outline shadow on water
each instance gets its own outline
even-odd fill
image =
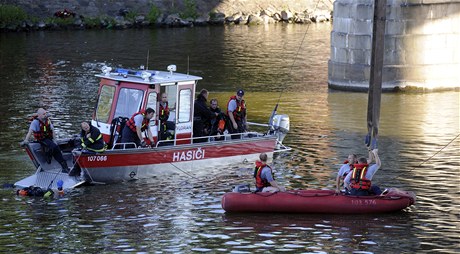
[[[304,215],[294,214],[265,214],[261,215],[249,214],[225,214],[222,219],[226,226],[224,230],[234,237],[243,240],[235,242],[234,246],[243,246],[246,238],[255,238],[251,243],[260,243],[257,248],[265,248],[274,252],[283,250],[321,252],[345,252],[349,253],[355,251],[377,252],[382,249],[393,248],[395,252],[403,252],[407,249],[418,248],[419,242],[413,234],[407,232],[412,226],[409,213],[399,212],[394,214],[372,215],[335,215],[313,214]],[[400,234],[406,234],[405,239],[398,239]],[[250,249],[250,245],[245,247]]]

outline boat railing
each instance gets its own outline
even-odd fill
[[[263,134],[256,132],[243,132],[239,133],[215,135],[187,138],[183,138],[167,140],[161,140],[157,142],[156,147],[167,145],[170,145],[173,141],[175,146],[177,142],[189,141],[192,143],[201,143],[218,142],[222,141],[244,139],[264,136]],[[194,142],[196,141],[201,141],[199,142]]]
[[[186,142],[187,144],[192,143],[204,143],[219,142],[233,140],[237,140],[248,139],[256,137],[262,137],[266,135],[256,132],[243,132],[239,133],[215,135],[197,137],[187,138],[183,138],[167,140],[162,140],[158,141],[154,147],[166,146],[171,145],[177,145],[176,143]],[[135,149],[139,149],[144,147],[138,146],[132,142],[127,143],[118,143],[114,144],[110,150],[118,150]],[[287,148],[284,145],[283,148]]]
[[[123,149],[121,150],[130,149],[137,148],[137,147],[136,143],[132,142],[127,142],[129,143],[118,143],[114,144],[112,148],[111,149],[111,150],[118,149]],[[126,146],[129,146],[127,149]]]

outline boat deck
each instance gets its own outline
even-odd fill
[[[27,145],[26,150],[36,168],[36,173],[15,183],[15,187],[23,188],[31,186],[35,186],[44,189],[50,188],[55,189],[57,188],[57,181],[61,180],[64,182],[63,189],[73,188],[85,181],[79,176],[69,176],[69,174],[61,172],[61,166],[54,158],[48,163],[42,150],[41,144],[37,142],[32,142]],[[68,146],[69,142],[69,138],[58,142],[63,149],[63,155],[66,160],[70,170],[72,170],[74,165],[71,151],[72,147]]]

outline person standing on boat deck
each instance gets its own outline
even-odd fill
[[[345,178],[352,169],[353,171],[353,165],[357,163],[357,156],[354,154],[349,154],[347,159],[341,167],[338,172],[336,180],[336,193],[339,194],[340,192],[340,190],[341,180]]]
[[[81,135],[80,133],[81,139],[81,146],[85,149],[89,151],[96,152],[101,152],[105,151],[106,147],[103,137],[99,129],[84,121],[84,122],[81,123]]]
[[[363,157],[358,159],[358,163],[354,165],[353,170],[348,174],[344,180],[344,185],[349,191],[349,195],[366,196],[372,194],[378,195],[381,194],[380,187],[371,185],[371,180],[377,171],[381,166],[381,162],[378,153],[378,149],[370,150],[369,148],[369,158],[367,159]],[[375,158],[375,164],[370,164]]]
[[[151,108],[147,108],[145,111],[143,110],[136,113],[131,117],[129,121],[127,121],[125,126],[122,131],[121,143],[134,143],[138,146],[145,146],[146,144],[142,136],[142,132],[147,130],[147,138],[150,140],[151,144],[154,144],[153,136],[150,130],[149,124],[151,119],[155,116],[155,111]]]
[[[46,111],[42,108],[38,108],[36,115],[30,125],[29,130],[23,142],[21,142],[21,145],[24,145],[28,143],[31,135],[33,134],[35,141],[40,142],[47,158],[47,163],[52,163],[48,157],[54,157],[56,161],[58,161],[62,168],[62,173],[68,173],[69,169],[67,164],[65,160],[59,147],[53,139],[54,137],[53,130],[54,132],[54,127],[51,122]]]
[[[167,131],[170,130],[174,130],[176,125],[172,122],[167,120],[169,119],[171,109],[172,110],[174,110],[174,107],[169,107],[168,97],[167,93],[162,93],[161,95],[161,99],[159,102],[159,111],[158,118],[160,121],[160,133],[159,138],[160,140],[164,140],[168,139]]]
[[[202,89],[198,95],[194,103],[194,107],[193,130],[193,137],[199,137],[206,136],[210,134],[210,129],[206,128],[206,124],[212,120],[210,119],[215,119],[218,115],[218,113],[213,112],[208,108],[207,104],[207,100],[209,93],[206,89]],[[195,142],[205,141],[198,139],[194,139],[194,143]]]
[[[245,92],[241,89],[237,91],[236,95],[230,97],[227,106],[227,114],[230,120],[229,132],[233,134],[234,133],[242,133],[247,131],[246,112],[246,106],[245,102],[243,98]],[[239,135],[235,136],[232,136],[232,138],[239,138]]]
[[[256,181],[256,192],[272,192],[272,193],[280,191],[285,191],[284,187],[278,185],[278,183],[274,180],[274,176],[271,167],[267,165],[267,163],[268,157],[266,153],[261,153],[259,157],[260,161],[256,161],[256,166],[254,172],[254,177]]]
[[[225,123],[226,117],[225,115],[218,106],[218,100],[214,98],[210,100],[210,106],[209,108],[211,112],[216,113],[217,113],[216,118],[212,118],[208,124],[210,129],[210,134],[211,136],[218,135],[222,135],[224,130],[225,130]]]

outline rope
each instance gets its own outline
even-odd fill
[[[427,159],[423,161],[418,165],[416,166],[412,166],[412,168],[406,173],[408,173],[415,169],[419,167],[430,160],[438,154],[447,147],[460,136],[460,133],[456,136],[445,145],[439,150]],[[396,179],[402,176],[397,176],[391,179]]]
[[[303,194],[299,191],[295,190],[291,191],[287,191],[281,193],[284,193],[305,198],[314,198],[332,196],[343,196],[348,198],[361,199],[399,199],[402,197],[398,196],[391,196],[383,195],[385,196],[377,195],[364,196],[346,195],[336,195],[335,192],[327,193],[317,193]],[[256,192],[251,194],[258,195],[262,197],[270,197],[281,192],[276,192],[272,193],[266,192]]]
[[[56,178],[59,174],[60,173],[62,172],[62,167],[60,170],[56,172],[54,177],[51,181],[47,188],[48,189],[50,188]],[[78,160],[81,155],[82,154],[80,154],[75,161],[72,166],[72,169],[70,170],[69,171],[68,173],[70,173],[73,169],[74,171],[75,165],[76,164]]]
[[[181,172],[188,176],[197,180],[201,180],[200,179],[190,173],[187,172],[178,167],[172,163],[169,164],[171,165]]]
[[[301,42],[298,48],[296,53],[292,64],[289,69],[288,75],[289,77],[293,70],[293,68],[298,58],[299,53],[305,40],[307,34],[310,27],[311,21],[309,24],[308,22],[307,28],[305,32]],[[279,104],[282,95],[286,86],[281,86],[283,87],[278,99],[277,104]],[[313,14],[317,9],[317,7],[320,1],[322,1],[323,0],[318,0],[313,11]]]
[[[422,165],[431,159],[439,153],[448,146],[460,136],[460,132],[459,134],[443,147],[438,151],[427,159],[423,161],[416,167],[418,167]]]
[[[298,48],[291,66],[290,65],[289,71],[287,76],[290,76],[292,72],[294,66],[298,57],[300,50],[304,42],[310,26],[311,22],[309,24],[308,22],[307,28],[305,32],[301,42]],[[269,119],[269,127],[268,132],[270,132],[273,118],[275,115],[277,111],[277,109],[281,99],[281,97],[286,87],[287,86],[283,85],[276,104]],[[323,0],[318,0],[313,11],[313,13],[315,12],[320,1],[322,1]]]

